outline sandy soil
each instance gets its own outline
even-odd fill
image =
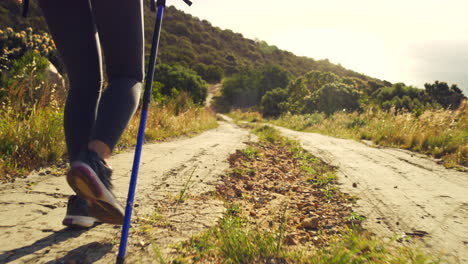
[[[357,211],[366,216],[368,220],[363,223],[371,230],[378,234],[388,236],[408,236],[419,238],[431,252],[441,252],[455,256],[463,263],[468,263],[468,173],[447,169],[425,156],[404,150],[374,147],[351,140],[339,139],[318,134],[298,132],[283,128],[279,128],[283,135],[299,140],[305,149],[330,164],[338,167],[339,172],[338,176],[343,190],[359,197]]]
[[[34,173],[26,179],[2,185],[0,191],[0,263],[66,263],[71,259],[79,259],[86,263],[114,263],[119,241],[120,226],[100,225],[87,231],[73,231],[65,228],[60,224],[65,214],[67,198],[72,193],[63,176],[41,175]],[[244,146],[243,142],[251,140],[251,136],[245,131],[228,122],[220,122],[219,127],[192,138],[157,144],[145,145],[143,149],[133,219],[144,218],[163,207],[172,206],[165,201],[173,200],[184,188],[193,171],[186,197],[197,196],[214,190],[214,186],[228,166],[227,159],[229,155]],[[190,238],[192,234],[200,232],[208,227],[215,225],[225,210],[221,201],[215,200],[186,199],[184,203],[177,206],[177,210],[165,210],[165,220],[171,223],[170,229],[161,229],[155,241],[164,253],[176,242]],[[114,155],[109,162],[114,167],[114,179],[115,193],[124,202],[127,192],[133,158],[133,152]],[[127,261],[134,263],[140,260],[143,251],[151,251],[151,241],[142,241],[140,237],[130,237]]]

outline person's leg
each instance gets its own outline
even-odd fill
[[[70,1],[56,0],[39,0],[40,6],[43,12],[54,40],[64,62],[70,83],[70,86],[65,108],[64,119],[64,126],[69,158],[71,162],[77,159],[81,151],[86,150],[91,137],[96,118],[97,106],[100,95],[102,83],[101,57],[96,29],[89,3],[88,1],[74,0]]]
[[[144,73],[144,45],[142,0],[92,0],[91,4],[103,51],[109,84],[104,91],[99,106],[97,118],[89,147],[96,151],[101,150],[105,158],[109,155],[135,112],[139,101]]]
[[[91,136],[91,140],[88,144],[89,150],[82,152],[78,160],[72,164],[71,169],[67,176],[67,180],[76,193],[90,201],[90,214],[105,223],[122,224],[125,211],[112,192],[110,177],[112,170],[103,159],[108,157],[134,113],[138,104],[143,76],[143,36],[142,5],[141,0],[98,0],[92,2],[91,7],[106,61],[106,66],[109,82],[99,103],[97,117]]]
[[[65,65],[69,80],[70,86],[65,108],[64,119],[64,127],[69,158],[71,163],[77,160],[81,151],[86,150],[96,118],[97,104],[99,100],[102,83],[101,59],[95,26],[88,1],[38,0],[48,24],[51,33]],[[89,214],[89,203],[82,197],[71,195],[68,202],[66,215],[62,222],[65,226],[90,227],[98,220]]]

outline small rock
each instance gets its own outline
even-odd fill
[[[353,183],[352,186],[353,188],[357,188],[357,183]]]
[[[317,236],[314,236],[311,240],[314,245],[318,245],[322,243],[322,239]]]
[[[145,242],[141,240],[140,239],[139,245],[143,247],[145,246]]]
[[[394,186],[395,189],[399,188],[397,187],[399,186]]]
[[[317,217],[313,217],[311,218],[307,218],[302,221],[301,226],[302,227],[308,229],[316,229],[318,226],[319,222],[319,218]]]
[[[51,170],[46,170],[45,173],[47,174],[51,174]]]
[[[297,245],[298,243],[296,239],[296,236],[294,234],[290,234],[288,235],[287,235],[285,240],[286,244],[291,246],[293,245]]]
[[[251,217],[254,217],[258,215],[253,211],[251,211],[250,214]]]

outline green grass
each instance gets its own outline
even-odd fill
[[[201,261],[205,263],[212,261],[216,263],[216,260],[222,260],[222,263],[260,263],[264,260],[280,258],[284,254],[280,237],[279,232],[268,232],[262,231],[250,225],[247,220],[241,217],[236,213],[240,209],[229,209],[218,225],[199,235],[194,237],[188,242],[180,246],[179,250],[183,252],[173,263],[190,263],[184,255],[191,255],[193,261]]]
[[[328,264],[337,264],[350,263],[354,264],[377,263],[389,263],[402,264],[406,263],[423,264],[448,263],[446,259],[429,255],[417,249],[400,245],[396,241],[383,242],[374,236],[366,232],[353,229],[347,231],[337,236],[330,242],[328,247],[317,250],[310,255],[303,258],[299,263]]]
[[[178,247],[178,257],[171,263],[299,263],[322,264],[364,264],[368,263],[383,264],[391,263],[398,264],[406,264],[410,263],[417,264],[458,263],[441,257],[429,255],[416,248],[403,245],[393,240],[384,242],[371,234],[358,228],[351,228],[331,238],[324,248],[287,247],[283,239],[286,234],[281,231],[281,223],[269,232],[252,225],[244,218],[240,217],[239,209],[232,210],[228,210],[218,225],[194,237],[189,241],[182,244]],[[349,218],[363,219],[361,215],[354,215]]]

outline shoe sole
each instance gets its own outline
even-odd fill
[[[123,225],[124,211],[122,207],[111,192],[104,185],[96,174],[93,169],[83,162],[78,161],[73,163],[70,170],[67,175],[67,182],[76,193],[87,200],[91,203],[89,210],[90,215],[97,218],[100,222],[118,225]]]
[[[96,223],[97,219],[93,217],[85,216],[80,216],[66,215],[63,221],[62,220],[62,224],[69,227],[82,228],[88,228],[92,226]]]

